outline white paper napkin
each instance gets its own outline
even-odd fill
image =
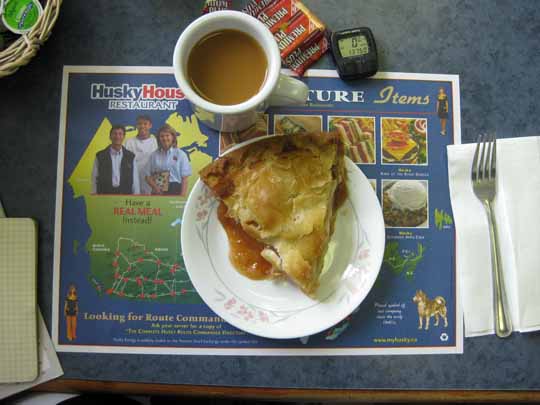
[[[514,330],[524,332],[540,330],[540,137],[505,138],[497,140],[497,196],[494,203],[500,246],[500,250],[507,296]],[[457,239],[457,252],[456,263],[459,276],[465,323],[465,337],[494,334],[491,263],[488,222],[482,203],[474,196],[470,179],[472,162],[476,144],[448,145],[449,186]]]

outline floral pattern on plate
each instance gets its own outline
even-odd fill
[[[204,184],[199,181],[193,189],[184,212],[182,235],[182,246],[188,271],[195,287],[205,302],[214,312],[239,329],[261,336],[275,338],[290,338],[306,336],[330,328],[353,312],[371,289],[379,270],[384,248],[384,224],[379,203],[371,185],[357,166],[347,159],[349,189],[358,193],[351,193],[345,205],[338,212],[335,235],[338,239],[335,244],[341,251],[332,258],[321,276],[321,294],[316,300],[307,297],[292,285],[250,280],[238,275],[228,260],[228,247],[225,239],[219,239],[219,234],[224,232],[217,218],[218,201]],[[342,232],[345,226],[349,227],[350,235]],[[349,246],[345,247],[343,241],[349,241]],[[323,277],[327,282],[323,289]],[[288,299],[281,299],[283,294]]]

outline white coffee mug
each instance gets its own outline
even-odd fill
[[[174,75],[179,86],[190,103],[195,114],[199,121],[212,128],[221,131],[230,132],[242,130],[254,124],[258,113],[264,111],[268,106],[302,105],[306,103],[308,96],[308,87],[303,82],[280,73],[281,63],[280,53],[276,42],[268,28],[255,18],[243,13],[235,11],[217,11],[205,15],[192,22],[183,32],[180,36],[175,47],[173,58]],[[257,41],[265,52],[268,64],[268,68],[266,78],[258,93],[242,103],[234,105],[218,105],[204,99],[193,90],[187,77],[187,66],[190,53],[193,47],[204,37],[209,33],[227,29],[232,29],[241,31],[248,34]],[[209,64],[213,56],[208,55]]]

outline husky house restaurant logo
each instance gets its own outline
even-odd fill
[[[91,100],[104,100],[108,101],[108,110],[175,110],[179,101],[185,98],[184,93],[178,87],[159,87],[154,84],[144,84],[139,87],[130,85],[125,83],[120,86],[108,86],[103,83],[92,83],[91,88]]]

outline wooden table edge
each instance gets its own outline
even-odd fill
[[[388,402],[404,400],[418,402],[540,402],[540,391],[510,390],[404,390],[340,389],[310,389],[288,388],[242,387],[234,387],[203,385],[185,385],[121,382],[94,381],[59,378],[34,387],[32,391],[75,393],[112,393],[137,395],[182,396],[197,397],[297,401]]]

